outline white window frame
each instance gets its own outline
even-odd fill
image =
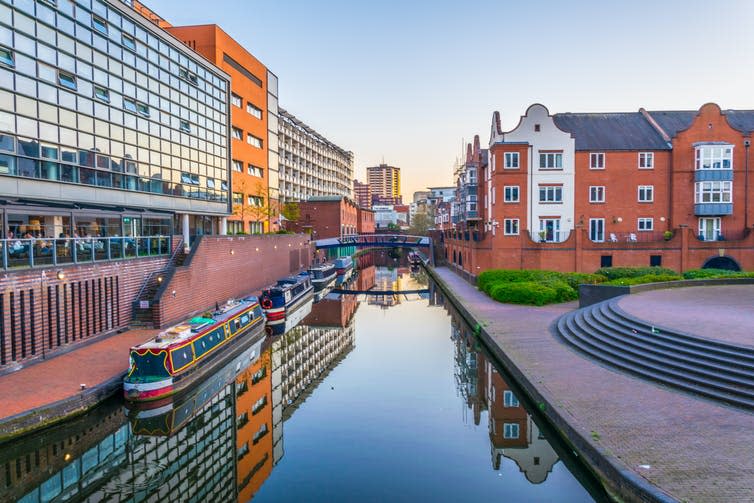
[[[508,185],[503,187],[504,197],[504,203],[520,203],[520,186],[516,185]],[[512,196],[515,195],[515,198]]]
[[[509,218],[504,220],[504,235],[512,236],[520,234],[520,220],[517,218]]]
[[[544,204],[563,204],[563,185],[541,185],[538,187],[539,199],[539,203]],[[543,195],[543,190],[545,191]]]
[[[520,405],[519,401],[511,390],[503,390],[503,406],[508,408],[511,407],[519,407]]]
[[[248,113],[254,117],[261,120],[263,115],[263,110],[247,100],[247,104],[246,109],[247,113]]]
[[[594,152],[590,154],[590,163],[589,165],[591,170],[601,170],[605,169],[605,152]]]
[[[563,170],[563,151],[555,152],[543,152],[539,151],[539,170]]]
[[[262,149],[263,147],[263,141],[262,139],[255,136],[250,133],[247,133],[247,143],[251,145],[256,148]]]
[[[243,170],[243,163],[244,162],[233,159],[232,162],[232,167],[233,171],[238,172],[242,172]]]
[[[231,135],[232,139],[243,141],[243,130],[239,128],[232,126],[231,129]]]
[[[589,237],[591,241],[596,242],[605,242],[605,218],[589,218]]]
[[[235,93],[231,93],[230,101],[232,106],[237,106],[235,107],[241,108],[243,104],[243,98]]]
[[[560,218],[539,218],[539,233],[545,232],[545,242],[560,242]],[[546,234],[547,230],[547,222],[552,222],[553,231],[551,239],[548,239]]]
[[[704,170],[733,169],[733,145],[726,144],[724,145],[701,145],[696,147],[695,156],[695,170]]]
[[[518,152],[504,152],[504,169],[519,169],[520,165],[520,156]]]
[[[733,187],[733,181],[704,181],[695,183],[695,204],[700,204],[717,203],[728,204],[732,203]]]
[[[653,218],[649,217],[642,217],[637,219],[637,230],[640,232],[654,231]]]
[[[639,185],[637,189],[637,198],[638,202],[647,203],[654,202],[654,185]]]
[[[722,233],[722,219],[719,217],[700,217],[698,223],[698,236],[703,236],[704,241],[716,241]],[[707,223],[711,223],[710,229],[708,229]],[[711,229],[712,235],[706,232]]]
[[[518,423],[504,423],[504,428],[503,437],[506,439],[516,439],[520,438],[520,427]]]
[[[638,169],[654,169],[654,152],[638,152]]]
[[[589,186],[589,203],[605,203],[605,186]]]

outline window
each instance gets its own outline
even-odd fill
[[[504,186],[504,202],[509,203],[515,203],[519,202],[519,186]]]
[[[589,186],[589,203],[605,203],[605,186]]]
[[[643,186],[638,186],[638,202],[653,202],[653,185],[647,185]]]
[[[189,122],[181,119],[179,128],[183,131],[187,132],[191,132],[191,127]]]
[[[258,119],[262,119],[262,110],[251,103],[247,101],[247,113],[248,113]]]
[[[652,231],[653,229],[653,218],[638,218],[638,222],[637,227],[638,231]]]
[[[150,110],[149,108],[146,104],[138,102],[136,104],[136,108],[139,114],[149,117],[150,115]]]
[[[185,80],[194,85],[198,85],[198,78],[196,74],[184,68],[179,68],[179,77]]]
[[[181,183],[191,185],[199,185],[199,176],[200,175],[187,172],[181,172]]]
[[[732,145],[719,146],[706,145],[708,146],[701,146],[696,148],[696,169],[732,169]]]
[[[542,218],[540,220],[539,235],[540,241],[547,242],[560,242],[560,218]]]
[[[110,101],[110,97],[109,90],[102,87],[96,86],[94,86],[94,95],[96,98],[109,103]]]
[[[605,153],[590,153],[590,169],[605,169]]]
[[[103,19],[97,16],[92,16],[92,27],[96,30],[103,34],[108,35],[108,27],[107,22]]]
[[[504,235],[519,235],[519,219],[504,219]]]
[[[540,169],[562,169],[562,152],[540,152],[539,156],[540,160],[539,165]]]
[[[76,81],[75,76],[69,73],[59,70],[58,73],[58,83],[62,86],[72,90],[77,90],[77,85]]]
[[[562,203],[562,185],[539,185],[539,203]]]
[[[650,267],[661,267],[662,263],[662,256],[660,255],[650,255]]]
[[[211,178],[207,178],[206,184],[208,189],[209,188],[214,189],[216,185],[215,184],[215,180]]]
[[[242,98],[234,93],[231,93],[231,103],[232,105],[240,108],[242,105]]]
[[[612,255],[602,255],[600,259],[600,266],[601,268],[606,267],[612,267],[613,264]]]
[[[604,242],[605,238],[605,218],[593,218],[589,220],[589,237],[591,241],[596,242]]]
[[[136,113],[137,110],[135,101],[130,99],[124,98],[123,101],[124,108],[129,111]]]
[[[136,51],[136,46],[135,39],[132,37],[125,34],[123,34],[122,37],[122,45],[126,48],[131,50],[132,51]]]
[[[512,391],[506,389],[503,393],[503,403],[504,407],[517,407],[520,405],[518,400],[515,396]]]
[[[641,152],[638,154],[639,158],[639,169],[653,169],[654,165],[653,161],[654,157],[654,153],[650,152]]]
[[[247,174],[259,177],[263,177],[263,168],[255,166],[251,164],[249,164],[247,168]]]
[[[504,439],[519,439],[519,425],[516,423],[504,423]]]
[[[242,140],[243,138],[243,133],[241,129],[234,127],[231,128],[232,134],[232,138],[238,140]]]
[[[243,163],[240,161],[236,160],[232,160],[232,163],[233,171],[238,172],[242,172],[243,168]]]
[[[732,182],[728,181],[710,181],[706,182],[697,182],[695,185],[695,203],[730,203],[732,200]]]
[[[264,203],[263,197],[250,195],[247,197],[247,201],[250,206],[257,207],[262,207]]]
[[[519,152],[506,152],[504,155],[504,169],[519,169]]]
[[[263,148],[263,141],[259,138],[253,135],[249,134],[247,134],[247,143],[257,148]]]
[[[232,201],[234,205],[243,205],[243,203],[244,195],[241,193],[233,192],[232,197]]]
[[[14,57],[13,52],[9,49],[5,47],[0,47],[0,63],[11,66],[15,66]]]
[[[709,241],[718,240],[721,236],[721,217],[715,217],[713,218],[699,218],[699,239]]]

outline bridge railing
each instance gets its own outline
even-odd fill
[[[424,236],[416,236],[400,234],[370,234],[366,235],[357,235],[323,239],[315,241],[316,248],[330,248],[342,246],[369,246],[420,247],[429,247],[431,242],[431,238]]]

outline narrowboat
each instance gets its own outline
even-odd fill
[[[296,276],[289,277],[278,280],[277,284],[266,289],[262,292],[261,299],[261,304],[267,318],[267,325],[270,326],[285,324],[286,314],[292,311],[309,300],[313,299],[313,288],[311,279],[308,273],[301,273]]]
[[[313,297],[307,300],[302,304],[294,308],[287,311],[285,318],[282,323],[272,325],[268,324],[266,328],[267,333],[272,336],[283,335],[302,322],[303,319],[311,313],[314,301]]]
[[[257,297],[251,297],[241,300],[231,300],[222,306],[217,306],[214,312],[195,317],[184,323],[169,328],[146,342],[130,349],[130,366],[124,381],[124,395],[127,401],[141,402],[161,399],[185,389],[199,378],[216,369],[223,361],[222,354],[236,354],[239,341],[263,333],[264,325],[264,316]]]
[[[353,267],[353,259],[349,256],[342,256],[334,260],[334,263],[336,270],[338,276],[346,275]]]
[[[420,265],[423,261],[421,255],[418,254],[420,253],[414,252],[410,252],[408,255],[408,259],[411,265]]]
[[[309,268],[309,273],[314,290],[317,291],[321,290],[334,280],[337,274],[335,264],[331,263],[320,264]]]
[[[238,356],[228,359],[220,369],[186,389],[185,393],[172,395],[159,400],[147,402],[126,402],[125,407],[127,416],[133,433],[139,435],[162,436],[170,436],[176,433],[201,410],[225,387],[234,381],[237,375],[255,362],[261,354],[264,337],[260,337],[256,340],[251,339],[238,342],[245,347]]]

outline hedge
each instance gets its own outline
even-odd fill
[[[648,274],[642,276],[618,278],[607,282],[606,285],[617,285],[622,286],[661,282],[674,281],[684,279],[682,276],[675,274]]]
[[[613,280],[621,278],[631,278],[650,275],[677,275],[678,273],[671,269],[660,267],[606,267],[597,269],[596,274],[603,275],[609,280]]]
[[[723,278],[750,278],[754,277],[754,272],[734,271],[722,269],[716,269],[710,268],[708,269],[696,269],[688,270],[682,274],[685,279],[700,279]]]
[[[595,274],[579,273],[563,273],[555,271],[539,270],[507,270],[497,269],[482,272],[477,279],[478,288],[497,301],[511,303],[541,305],[557,302],[564,302],[577,299],[578,295],[577,289],[579,284],[586,283],[602,283],[608,279],[604,276]]]
[[[497,283],[491,289],[490,296],[494,299],[500,302],[507,303],[536,305],[540,306],[558,301],[558,292],[555,288],[539,283],[528,281],[523,282]],[[569,287],[563,283],[564,286]]]

